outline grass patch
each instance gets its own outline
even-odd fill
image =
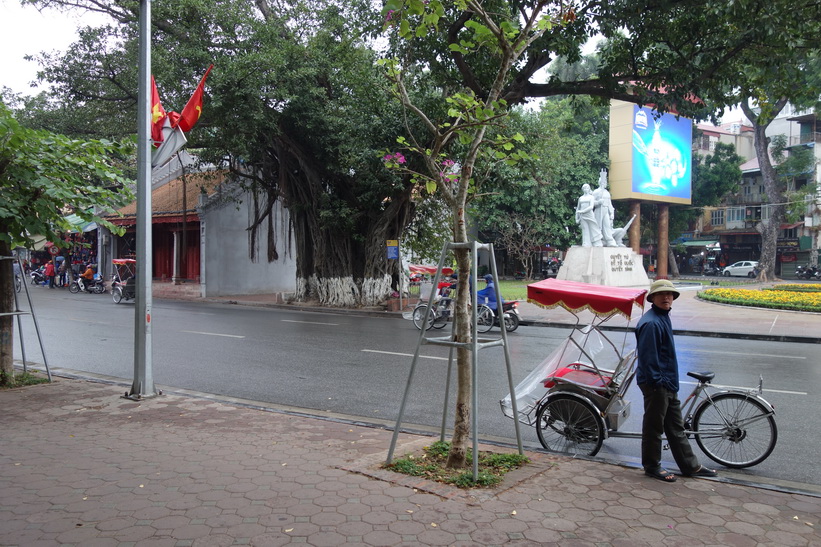
[[[527,285],[536,282],[536,280],[503,280],[499,282],[499,289],[503,299],[506,300],[512,300],[527,301]],[[481,283],[479,288],[483,288],[485,283]]]
[[[385,468],[398,473],[426,478],[432,481],[454,485],[460,488],[491,487],[500,483],[507,472],[518,468],[529,462],[528,458],[517,453],[507,454],[488,452],[480,452],[478,456],[478,468],[477,481],[473,480],[472,466],[469,470],[463,469],[451,469],[445,467],[450,446],[449,442],[438,441],[424,447],[422,456],[407,455],[403,458],[397,459]],[[467,460],[472,463],[472,451],[468,448]]]
[[[22,373],[16,373],[9,378],[8,375],[0,373],[0,389],[10,389],[49,382],[48,378],[40,374],[28,372],[24,372]]]

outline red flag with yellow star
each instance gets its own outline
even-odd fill
[[[151,136],[154,146],[158,147],[164,139],[162,130],[167,116],[166,112],[161,103],[159,95],[153,75],[151,77],[152,92],[151,99]]]
[[[182,111],[179,119],[176,124],[172,124],[173,128],[177,126],[185,132],[189,132],[198,121],[202,112],[203,101],[204,83],[214,65],[210,65],[197,87],[194,93]]]

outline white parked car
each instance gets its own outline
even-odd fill
[[[731,276],[740,276],[755,277],[756,273],[754,271],[758,265],[758,261],[740,261],[724,268],[721,275],[728,277]]]

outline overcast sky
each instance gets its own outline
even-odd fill
[[[77,37],[77,26],[82,24],[80,19],[81,13],[62,13],[52,9],[46,10],[42,13],[30,6],[22,7],[18,0],[0,0],[0,67],[0,85],[8,87],[18,93],[33,94],[37,91],[30,88],[29,83],[35,79],[38,66],[35,62],[24,61],[23,57],[28,54],[36,55],[42,51],[64,51]],[[95,24],[102,20],[101,16],[84,15],[87,24],[92,16]]]

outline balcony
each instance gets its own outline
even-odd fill
[[[821,132],[812,132],[814,133],[809,133],[798,136],[794,136],[790,137],[789,142],[789,146],[796,146],[802,144],[812,143],[816,143],[821,142]]]

